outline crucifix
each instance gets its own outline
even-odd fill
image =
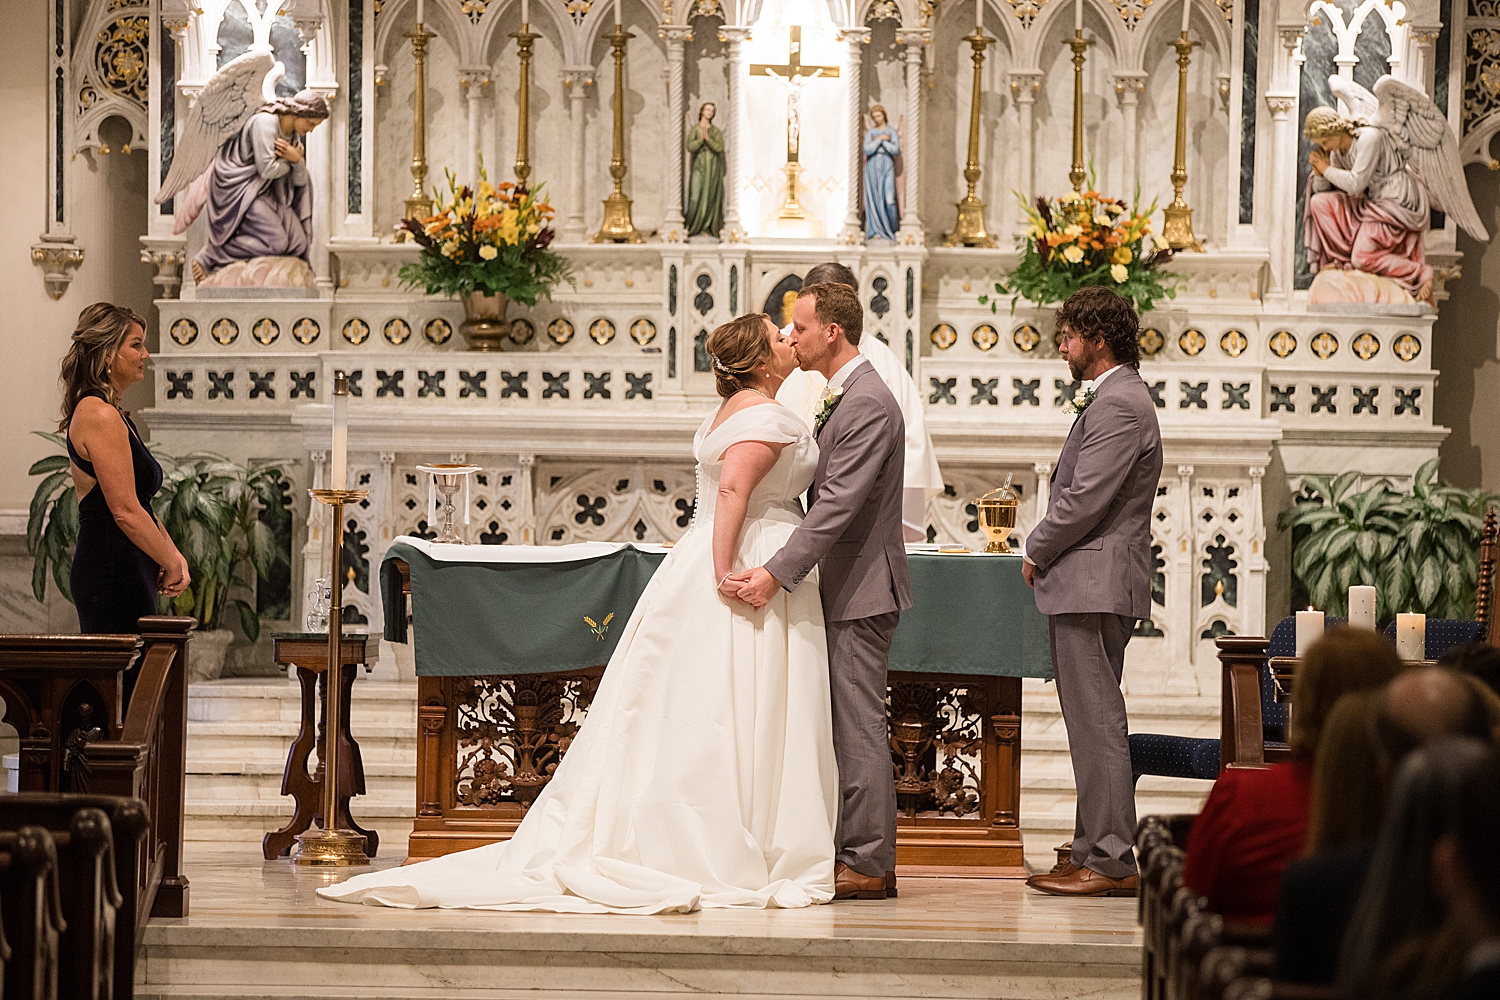
[[[800,141],[800,100],[802,87],[815,78],[837,78],[840,70],[837,66],[804,65],[801,61],[801,26],[792,26],[790,30],[788,61],[784,65],[751,64],[750,75],[771,77],[787,89],[787,159],[783,168],[787,181],[785,199],[777,217],[784,219],[803,219],[805,214],[798,201],[797,190],[797,179],[801,169],[799,161]]]

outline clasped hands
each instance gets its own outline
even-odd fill
[[[304,159],[302,151],[296,146],[284,139],[278,138],[274,141],[273,148],[276,157],[296,164]]]
[[[1330,164],[1331,160],[1329,155],[1325,150],[1318,148],[1313,148],[1309,154],[1309,162],[1313,170],[1321,177]]]
[[[721,579],[717,590],[724,596],[747,604],[758,609],[764,606],[781,587],[781,583],[762,566],[744,571],[726,574]]]

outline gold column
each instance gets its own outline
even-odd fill
[[[632,243],[644,243],[644,236],[634,228],[631,216],[631,200],[623,193],[623,180],[628,171],[625,158],[623,75],[626,43],[633,37],[618,21],[613,32],[605,37],[609,39],[614,53],[613,140],[610,174],[613,179],[613,191],[604,201],[604,217],[601,229],[590,238],[591,243],[615,242]]]
[[[425,180],[428,170],[425,152],[425,54],[428,40],[436,35],[426,32],[424,25],[418,22],[413,31],[405,37],[411,38],[414,58],[414,106],[413,151],[411,170],[414,181],[412,194],[405,200],[405,218],[421,220],[432,215],[433,202],[425,193]],[[397,234],[397,242],[406,242],[411,235],[401,229]]]
[[[954,230],[945,236],[943,247],[961,246],[993,248],[997,246],[996,238],[986,232],[984,216],[984,202],[977,196],[976,187],[982,173],[979,162],[980,106],[982,91],[982,67],[985,49],[991,40],[976,28],[975,34],[964,38],[973,48],[974,76],[969,123],[968,151],[963,175],[967,184],[967,194],[957,207],[957,218]]]
[[[1189,40],[1188,32],[1184,31],[1178,39],[1169,44],[1176,50],[1179,70],[1179,87],[1177,100],[1174,166],[1170,176],[1174,191],[1174,199],[1164,210],[1164,237],[1174,250],[1203,251],[1202,243],[1195,236],[1192,226],[1192,209],[1186,204],[1182,194],[1187,178],[1186,159],[1187,125],[1187,97],[1188,75],[1192,49],[1200,43]]]
[[[1075,192],[1082,193],[1087,174],[1085,167],[1083,133],[1084,129],[1083,98],[1084,81],[1083,76],[1086,49],[1092,43],[1084,37],[1081,29],[1076,29],[1073,37],[1064,41],[1073,51],[1074,81],[1072,154],[1069,178]]]
[[[520,64],[520,79],[518,93],[518,127],[517,150],[514,171],[519,184],[526,187],[531,167],[529,160],[529,100],[530,66],[534,41],[541,36],[529,31],[529,24],[523,23],[519,32],[513,33],[509,36],[517,40]]]

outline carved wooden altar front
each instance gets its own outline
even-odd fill
[[[1020,825],[1020,748],[1021,686],[1019,678],[950,674],[893,672],[890,677],[889,730],[898,805],[898,872],[911,875],[935,873],[989,877],[1024,877]],[[433,857],[509,838],[566,753],[596,691],[603,667],[580,671],[504,676],[418,677],[417,814],[408,849],[412,859]]]

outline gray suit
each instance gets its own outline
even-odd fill
[[[888,652],[901,610],[911,607],[909,575],[901,524],[904,474],[904,421],[897,401],[868,361],[864,361],[848,376],[841,399],[817,435],[820,452],[807,516],[784,546],[764,567],[789,591],[799,586],[814,566],[818,566],[829,650],[834,746],[839,768],[842,800],[836,859],[865,876],[881,876],[895,868],[896,804],[886,716]]]
[[[1125,648],[1136,619],[1149,617],[1151,558],[1150,516],[1163,461],[1156,409],[1139,375],[1127,366],[1110,373],[1085,411],[1076,420],[1056,465],[1047,513],[1026,539],[1026,556],[1036,564],[1035,598],[1038,609],[1048,615],[1057,691],[1068,734],[1078,796],[1073,862],[1111,878],[1123,878],[1136,871],[1131,847],[1136,823],[1124,701],[1120,686]]]

